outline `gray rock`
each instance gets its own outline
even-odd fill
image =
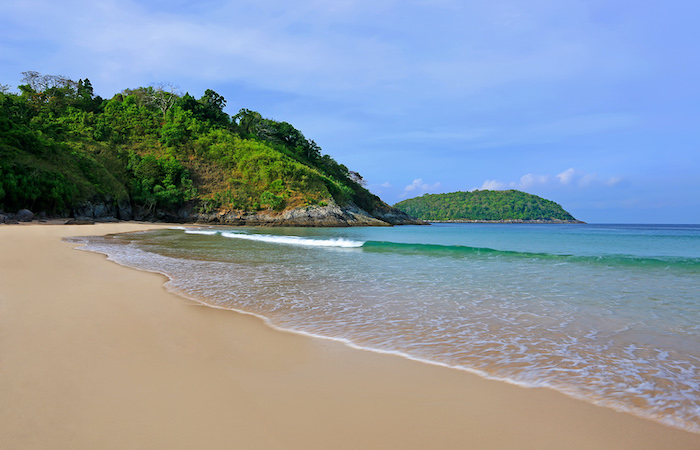
[[[32,221],[34,217],[34,213],[27,209],[21,209],[16,215],[16,219],[21,222],[30,222]]]
[[[92,203],[88,201],[82,204],[76,208],[73,212],[73,216],[76,218],[94,218],[94,207]]]
[[[105,217],[108,213],[107,214],[108,206],[103,203],[98,203],[93,206],[93,217],[98,218]]]
[[[130,205],[126,202],[115,203],[113,199],[109,197],[103,199],[96,197],[91,201],[87,201],[77,207],[73,212],[73,216],[77,219],[85,219],[90,220],[95,219],[112,218],[119,217],[117,218],[127,219],[131,218]],[[128,206],[128,211],[125,210]]]
[[[429,222],[414,218],[396,208],[391,207],[387,205],[382,205],[371,211],[371,215],[392,225],[429,225]]]
[[[69,225],[94,225],[95,221],[94,220],[84,219],[70,219],[64,224]]]
[[[117,212],[116,217],[121,220],[129,220],[133,219],[133,211],[130,203],[128,198],[118,200],[117,205]]]
[[[150,220],[181,223],[194,222],[231,225],[264,226],[334,227],[369,226],[387,226],[409,224],[427,224],[427,222],[415,219],[398,210],[387,205],[383,205],[369,213],[353,204],[340,206],[331,199],[326,206],[314,205],[281,211],[253,211],[233,210],[204,213],[198,211],[196,202],[189,202],[175,211],[152,210],[136,207],[133,213],[136,220]]]
[[[259,211],[255,212],[235,211],[216,212],[207,214],[192,212],[189,220],[208,223],[218,223],[230,225],[265,226],[291,226],[314,227],[339,227],[362,226],[388,226],[392,224],[374,217],[365,211],[352,204],[341,207],[333,201],[324,207],[315,205],[287,210],[281,212],[273,211]]]

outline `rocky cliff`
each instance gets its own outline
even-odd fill
[[[332,200],[327,206],[309,206],[281,211],[259,211],[253,212],[238,210],[222,210],[209,213],[200,212],[194,203],[185,204],[177,210],[158,210],[152,211],[134,210],[127,204],[117,204],[116,202],[95,200],[94,202],[87,202],[72,212],[76,220],[137,220],[179,223],[197,223],[256,226],[340,227],[363,226],[422,225],[428,222],[413,218],[397,209],[381,203],[369,213],[353,204],[340,206]]]

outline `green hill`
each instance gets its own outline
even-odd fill
[[[397,203],[394,207],[414,217],[429,221],[498,221],[517,222],[521,221],[530,222],[579,222],[558,204],[540,197],[515,190],[499,191],[477,190],[470,192],[458,192],[443,194],[428,194]]]
[[[332,224],[333,220],[350,223],[359,217],[367,221],[388,217],[390,223],[400,223],[407,218],[364,189],[362,177],[323,153],[318,145],[288,123],[265,118],[258,112],[242,109],[233,118],[223,111],[226,99],[210,89],[199,100],[164,85],[127,89],[107,100],[95,95],[89,79],[74,81],[63,77],[26,72],[18,94],[8,92],[7,86],[0,85],[0,210],[13,211],[26,208],[52,216],[103,217],[190,221],[207,220],[240,223],[251,217],[254,223],[278,220],[284,211],[300,210],[305,212],[331,208],[324,217]],[[295,214],[299,222],[304,214]]]

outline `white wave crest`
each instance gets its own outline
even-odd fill
[[[215,230],[186,230],[185,233],[187,234],[191,234],[210,235],[214,235],[219,233],[219,231]]]
[[[340,238],[336,239],[314,239],[291,236],[268,235],[258,234],[245,234],[226,232],[222,232],[221,235],[228,238],[240,239],[280,244],[308,246],[321,247],[354,248],[360,248],[365,242],[345,239]]]

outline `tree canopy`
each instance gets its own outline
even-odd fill
[[[194,203],[201,211],[282,209],[333,201],[342,204],[353,203],[368,211],[382,201],[361,187],[361,176],[323,153],[320,147],[289,123],[263,117],[260,113],[243,108],[231,118],[224,110],[228,100],[210,88],[198,99],[166,83],[124,90],[107,100],[94,95],[92,83],[86,78],[76,82],[66,77],[26,72],[18,93],[12,93],[4,84],[0,90],[0,209],[13,210],[25,208],[65,215],[89,201],[126,202],[145,215],[160,209],[174,209],[187,202]]]
[[[534,195],[515,190],[500,191],[482,190],[478,190],[470,192],[456,192],[444,194],[427,194],[420,197],[405,200],[394,205],[398,209],[414,217],[429,221],[452,220],[495,221],[510,220],[535,221],[575,221],[574,217],[563,209],[559,204]]]

